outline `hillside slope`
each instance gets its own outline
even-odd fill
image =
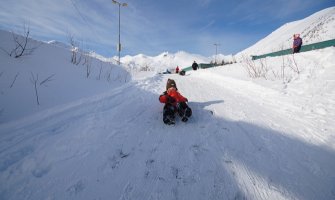
[[[266,37],[262,39],[255,44],[248,48],[240,52],[235,56],[240,57],[243,55],[258,55],[277,51],[290,48],[292,47],[293,38],[293,34],[299,33],[303,40],[303,44],[309,44],[328,40],[335,39],[335,7],[331,7],[320,11],[306,18],[301,20],[288,23],[280,27],[274,31]]]
[[[33,53],[16,58],[14,56],[10,57],[7,53],[15,49],[16,42],[12,38],[17,37],[19,42],[25,41],[25,37],[14,35],[6,31],[0,30],[0,124],[28,116],[53,107],[64,104],[107,91],[123,84],[131,79],[129,72],[122,68],[111,63],[99,60],[84,52],[78,52],[75,63],[71,63],[72,55],[71,50],[63,45],[46,43],[29,39],[27,45],[26,49],[34,49]],[[36,91],[35,88],[35,81],[36,83]]]

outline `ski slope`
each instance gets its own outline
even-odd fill
[[[335,199],[335,184],[334,127],[323,133],[317,125],[321,125],[313,115],[303,116],[291,101],[291,97],[286,98],[279,92],[248,81],[219,75],[213,70],[192,72],[186,76],[170,75],[157,75],[133,81],[106,93],[42,112],[25,119],[1,125],[0,152],[0,199],[175,199]],[[167,78],[175,79],[180,92],[190,100],[189,104],[194,114],[186,124],[177,119],[175,127],[162,124],[162,106],[158,100],[158,96],[164,89]],[[326,137],[326,133],[331,134],[332,140]],[[278,97],[278,101],[269,100]]]

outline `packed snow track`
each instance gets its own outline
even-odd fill
[[[295,119],[299,114],[295,106],[275,92],[255,85],[244,87],[245,82],[241,80],[225,79],[218,79],[211,74],[198,72],[186,76],[170,75],[160,75],[132,82],[104,94],[48,110],[25,119],[0,125],[0,199],[76,199],[80,200],[87,199],[140,199],[155,200],[188,199],[197,200],[210,199],[214,200],[231,199],[303,199],[307,200],[324,199],[335,199],[335,149],[318,136],[319,123],[313,117],[306,119]],[[190,100],[189,104],[194,114],[186,124],[177,119],[175,126],[168,126],[162,123],[162,105],[158,100],[159,94],[163,92],[167,78],[175,79],[180,92]],[[270,99],[278,98],[278,102]]]

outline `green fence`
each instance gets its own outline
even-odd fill
[[[200,69],[204,69],[211,68],[216,66],[218,65],[213,64],[209,64],[201,63],[199,64],[198,64]],[[191,66],[181,69],[186,72],[189,71],[193,70]]]
[[[193,70],[191,66],[181,69],[186,72],[189,71]]]
[[[331,40],[329,40],[321,42],[305,45],[302,46],[300,52],[311,51],[311,50],[320,49],[328,47],[335,46],[335,39]],[[292,49],[285,49],[287,50],[283,50],[266,54],[254,56],[252,56],[252,60],[255,60],[267,57],[272,57],[285,55],[292,54]]]

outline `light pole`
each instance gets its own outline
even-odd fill
[[[217,46],[220,46],[220,44],[215,43],[214,45],[216,46],[216,50],[215,59],[215,64],[217,64],[216,60],[217,54]]]
[[[112,0],[113,3],[118,5],[119,7],[119,27],[118,42],[117,48],[118,54],[118,63],[120,66],[120,54],[121,50],[120,35],[120,7],[122,6],[126,7],[124,6],[127,6],[127,3],[121,3],[115,0]]]

